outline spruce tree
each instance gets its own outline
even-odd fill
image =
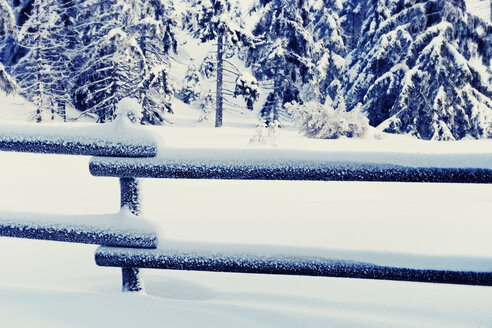
[[[16,30],[15,17],[11,7],[5,0],[0,0],[0,40],[2,40],[16,34]],[[4,90],[8,94],[16,92],[17,86],[15,81],[7,72],[5,68],[0,61],[0,89]],[[1,43],[4,42],[0,42],[0,50],[1,48]]]
[[[314,65],[314,77],[308,81],[308,87],[303,96],[304,101],[308,101],[313,100],[320,103],[330,102],[338,94],[338,90],[340,86],[340,77],[344,64],[346,52],[343,37],[343,32],[338,14],[341,9],[341,3],[337,0],[312,0],[309,7],[310,23],[308,31],[312,34],[314,43],[313,56],[312,60]]]
[[[139,0],[123,1],[125,0],[93,1],[79,0],[75,28],[79,39],[74,60],[75,65],[74,86],[74,97],[76,106],[87,115],[95,116],[99,123],[113,120],[117,103],[124,97],[135,97],[141,102],[143,111],[141,124],[150,124],[161,125],[166,121],[165,114],[172,112],[172,88],[168,78],[169,62],[169,54],[178,48],[174,30],[176,23],[171,15],[173,11],[170,1],[164,0],[143,1]]]
[[[492,70],[489,64],[492,59],[492,26],[467,13],[464,0],[409,0],[404,2],[395,0],[372,0],[369,4],[367,18],[363,25],[361,37],[355,50],[348,56],[343,91],[348,109],[354,108],[360,101],[363,105],[362,110],[367,114],[371,125],[378,126],[385,131],[395,133],[409,133],[423,139],[459,139],[469,136],[476,138],[487,138],[492,136]]]
[[[138,98],[141,102],[143,111],[142,122],[144,124],[161,125],[168,120],[165,117],[167,113],[173,113],[172,104],[172,98],[174,90],[169,79],[170,61],[170,54],[177,52],[177,48],[176,31],[177,23],[176,19],[173,15],[174,9],[171,1],[165,0],[153,0],[142,2],[138,20],[134,26],[130,28],[136,39],[145,60],[146,67],[142,82],[138,86]]]
[[[366,17],[367,13],[367,7],[368,3],[367,1],[353,0],[345,0],[343,3],[343,7],[339,13],[340,17],[340,25],[343,30],[344,43],[348,51],[352,51],[357,45],[359,39],[361,35],[362,25]]]
[[[66,78],[67,70],[67,59],[65,55],[65,44],[63,36],[64,26],[60,15],[64,10],[59,4],[57,0],[33,0],[32,5],[32,11],[18,33],[18,45],[27,52],[15,65],[13,70],[15,78],[19,85],[21,94],[35,104],[36,108],[33,118],[37,123],[47,119],[54,120],[58,113],[57,106],[60,99],[67,97],[63,82]]]
[[[80,2],[76,25],[78,33],[81,37],[78,46],[78,54],[75,60],[78,65],[74,81],[76,100],[77,106],[87,115],[95,115],[98,122],[102,123],[113,120],[117,103],[123,98],[136,95],[138,85],[143,79],[146,73],[145,59],[135,37],[130,31],[130,26],[134,25],[137,19],[138,1],[111,0],[93,2],[84,0]]]
[[[253,33],[259,40],[248,52],[247,65],[251,67],[256,79],[264,81],[271,81],[271,91],[260,113],[265,125],[277,125],[281,112],[285,109],[284,105],[293,101],[303,103],[302,86],[314,77],[313,60],[315,47],[313,37],[309,30],[310,23],[309,18],[309,1],[297,0],[259,0],[255,8],[261,12],[261,18],[254,28]]]
[[[248,33],[241,23],[241,17],[238,2],[234,7],[231,0],[190,0],[193,9],[189,11],[185,19],[185,23],[194,36],[203,42],[214,41],[217,43],[216,50],[216,64],[215,68],[216,78],[216,95],[215,99],[216,107],[215,127],[221,127],[223,123],[224,95],[225,91],[224,86],[224,78],[226,54],[234,51],[242,45],[250,42]]]
[[[6,0],[0,0],[0,37],[2,37],[7,34],[13,33],[16,29],[15,18],[14,13],[12,9]]]

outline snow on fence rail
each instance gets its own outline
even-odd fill
[[[144,220],[137,220],[130,214],[121,213],[102,215],[52,215],[24,213],[0,212],[0,236],[68,242],[103,245],[109,246],[155,248],[157,247],[157,235],[152,224]]]
[[[107,127],[75,128],[37,126],[27,129],[0,126],[0,150],[115,157],[93,157],[90,162],[90,170],[93,175],[119,177],[122,213],[129,211],[133,216],[117,214],[111,216],[71,217],[0,213],[0,235],[14,237],[102,244],[96,251],[95,257],[97,265],[122,267],[123,291],[141,291],[139,268],[146,268],[322,276],[412,281],[492,286],[492,258],[430,257],[402,254],[395,255],[383,252],[363,253],[334,252],[329,250],[282,248],[281,252],[250,246],[185,244],[161,240],[157,246],[157,233],[143,221],[134,219],[140,212],[139,177],[199,179],[307,180],[479,183],[492,183],[492,154],[443,155],[292,151],[272,150],[188,150],[164,148],[157,151],[156,143],[148,136],[122,125]],[[112,137],[115,128],[124,129],[116,132],[123,137]]]
[[[76,155],[105,156],[140,157],[151,157],[156,156],[157,150],[156,144],[152,136],[138,129],[127,126],[115,125],[103,126],[105,125],[76,127],[53,125],[42,126],[40,125],[30,126],[24,125],[0,125],[0,150],[8,151]]]
[[[382,181],[405,182],[474,183],[492,183],[492,154],[447,155],[370,153],[298,151],[289,151],[273,149],[269,150],[191,149],[176,149],[166,148],[159,150],[159,156],[154,158],[92,158],[90,164],[90,170],[93,175],[100,176],[153,178],[266,180],[306,180],[329,181]]]
[[[97,249],[95,257],[97,265],[116,267],[133,267],[159,269],[271,274],[316,276],[425,282],[472,285],[492,286],[492,258],[482,257],[428,256],[386,252],[338,251],[323,249],[258,245],[241,245],[162,241],[158,249],[140,249],[109,247],[102,246]]]

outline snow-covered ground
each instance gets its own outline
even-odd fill
[[[347,327],[490,327],[492,323],[492,288],[347,279],[144,270],[145,294],[121,294],[120,269],[97,267],[94,262],[95,246],[0,238],[0,327],[160,327]],[[354,250],[382,250],[422,254],[492,256],[490,241],[492,202],[492,185],[324,182],[206,181],[143,179],[143,215],[161,226],[166,238],[190,241],[305,246]],[[83,215],[116,213],[119,206],[119,186],[116,178],[95,178],[88,173],[88,157],[0,152],[0,211],[12,211]],[[391,136],[374,132],[377,137],[364,140],[312,140],[302,137],[293,128],[281,129],[278,148],[329,151],[431,153],[490,153],[492,141],[426,142],[403,136]],[[197,112],[180,104],[172,126],[146,128],[160,137],[167,146],[181,148],[255,148],[248,143],[255,132],[255,117],[224,116],[225,128],[214,129],[211,122],[199,125]],[[10,111],[0,102],[1,115],[16,119],[19,113]]]

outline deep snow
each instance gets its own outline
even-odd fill
[[[94,262],[95,246],[5,238],[0,238],[0,327],[196,327],[448,327],[488,327],[492,325],[492,288],[365,280],[143,270],[146,293],[134,295],[121,293],[120,269],[97,267]],[[316,247],[353,250],[353,254],[374,255],[373,250],[435,255],[442,259],[449,255],[492,257],[490,241],[492,202],[492,185],[328,182],[146,180],[142,182],[144,214],[163,228],[165,237],[193,242],[214,242]],[[92,177],[88,170],[89,158],[0,152],[0,211],[22,211],[77,215],[115,213],[119,208],[119,189],[117,179]],[[356,152],[366,157],[380,153],[441,154],[445,157],[468,153],[474,156],[490,156],[492,141],[426,142],[403,136],[390,136],[373,131],[374,140],[310,140],[300,136],[293,128],[281,130],[278,146],[282,150]],[[253,113],[226,112],[223,129],[212,129],[213,122],[197,123],[200,114],[178,103],[173,126],[149,129],[161,136],[167,146],[186,149],[200,148],[255,149],[249,143],[257,123]],[[0,92],[0,118],[2,122],[29,118],[34,108],[19,98],[6,97]],[[487,21],[489,13],[488,0],[467,0],[468,9]],[[181,79],[185,66],[173,78]],[[273,149],[267,146],[262,151]]]
[[[94,262],[94,246],[4,238],[0,238],[0,316],[3,327],[80,327],[137,326],[273,327],[486,327],[492,323],[492,288],[343,279],[143,270],[146,294],[130,295],[121,293],[121,274],[119,269],[97,267]],[[353,250],[403,252],[413,254],[459,255],[492,257],[490,241],[492,202],[490,198],[492,185],[328,182],[207,181],[142,179],[143,215],[161,226],[166,238],[194,242],[212,242],[298,246]],[[119,206],[119,186],[116,178],[95,178],[88,173],[88,157],[0,152],[0,211],[23,211],[76,215],[116,213]],[[294,129],[281,129],[278,148],[288,150],[462,154],[490,154],[491,140],[435,143],[416,140],[410,137],[379,134],[378,138],[362,140],[310,140],[298,135]],[[225,128],[213,129],[210,121],[200,126],[197,112],[184,107],[179,110],[173,126],[147,128],[162,137],[168,147],[187,149],[199,148],[256,149],[248,144],[255,130],[255,119],[236,119],[225,116]]]
[[[119,269],[99,268],[93,263],[94,247],[60,243],[1,238],[0,315],[7,327],[23,327],[36,324],[40,327],[104,327],[116,325],[127,327],[134,325],[153,327],[163,325],[191,327],[199,324],[206,327],[273,327],[467,327],[486,326],[492,322],[492,314],[489,309],[492,296],[491,288],[321,278],[158,271],[144,271],[147,295],[126,295],[121,293]],[[253,182],[164,180],[143,180],[145,216],[159,222],[168,238],[194,241],[255,243],[445,254],[482,255],[491,256],[490,237],[491,186],[373,183]],[[2,166],[0,193],[2,209],[81,214],[115,212],[118,207],[118,179],[90,177],[87,169],[88,159],[81,157],[0,153]]]

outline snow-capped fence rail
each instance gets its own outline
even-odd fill
[[[179,149],[165,148],[154,158],[92,158],[89,165],[92,175],[126,178],[222,179],[263,180],[371,181],[454,183],[492,183],[492,154],[443,155],[366,153],[300,152],[275,150]],[[447,263],[474,263],[470,266],[460,267],[449,265],[439,266],[435,256],[429,261],[415,260],[415,255],[379,253],[376,260],[359,256],[355,258],[342,254],[326,254],[305,248],[302,255],[293,255],[297,252],[291,249],[284,252],[270,252],[263,248],[239,247],[235,245],[212,245],[177,243],[161,240],[158,249],[135,249],[108,247],[100,247],[96,252],[96,264],[103,266],[205,271],[319,276],[459,284],[492,286],[492,258],[475,259],[461,258],[447,259]],[[391,262],[397,258],[405,264],[398,266]]]
[[[400,253],[352,251],[337,251],[322,249],[255,245],[213,244],[185,242],[163,241],[158,249],[137,249],[100,246],[96,251],[96,263],[101,266],[203,271],[315,276],[423,282],[472,285],[492,286],[492,258],[440,256],[422,256]]]
[[[133,215],[122,213],[103,215],[50,215],[26,213],[22,213],[0,212],[0,236],[34,239],[113,246],[130,247],[157,248],[157,235],[152,225],[143,220],[135,220]]]
[[[0,214],[0,236],[46,240],[117,246],[130,247],[144,247],[155,248],[157,244],[157,236],[154,229],[143,221],[133,222],[132,217],[139,214],[138,183],[136,179],[130,178],[120,178],[121,203],[122,213],[106,216],[88,216],[84,217],[64,216],[55,216],[45,217],[18,213]],[[110,124],[84,127],[50,126],[0,125],[0,150],[8,151],[55,154],[101,156],[140,157],[152,157],[157,155],[157,146],[152,136],[120,121],[115,124]],[[138,268],[123,268],[123,290],[139,290]],[[131,214],[129,219],[126,214]]]
[[[85,127],[51,126],[40,126],[38,125],[30,127],[14,125],[0,125],[0,150],[7,151],[28,152],[35,153],[56,154],[102,156],[143,157],[151,157],[156,156],[157,147],[153,139],[148,134],[142,133],[138,133],[133,129],[123,126],[89,126]]]
[[[299,152],[276,150],[188,150],[164,148],[157,151],[156,143],[150,138],[124,133],[125,137],[107,137],[107,130],[90,128],[52,130],[39,127],[23,130],[0,128],[0,150],[45,153],[92,155],[89,167],[92,175],[119,177],[122,213],[107,216],[71,217],[0,213],[0,235],[4,236],[99,244],[95,257],[97,265],[121,267],[123,272],[123,291],[140,291],[139,268],[145,268],[322,276],[428,282],[492,286],[492,258],[436,257],[421,257],[405,254],[374,253],[370,256],[325,250],[282,248],[281,252],[251,246],[186,244],[162,240],[157,246],[157,234],[145,220],[134,220],[140,213],[138,178],[222,179],[276,180],[361,181],[425,182],[440,183],[492,183],[492,154],[441,155],[329,152]]]
[[[173,149],[167,148],[161,150],[160,156],[153,158],[92,158],[90,164],[90,170],[93,175],[102,176],[144,178],[210,179],[263,180],[300,180],[323,181],[376,181],[409,182],[460,183],[492,183],[492,154],[446,155],[370,153],[366,154],[350,152],[323,152],[268,150],[192,149]]]

